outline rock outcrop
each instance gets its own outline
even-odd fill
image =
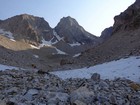
[[[134,4],[129,7],[127,8],[129,9],[127,9],[119,15],[114,17],[115,22],[113,28],[113,33],[117,33],[118,31],[122,31],[135,30],[139,28],[140,26],[140,13],[139,15],[140,11],[140,2],[137,0]]]
[[[99,78],[98,77],[98,81],[94,81],[94,79],[78,79],[80,78],[63,80],[54,75],[50,74],[51,73],[39,74],[38,72],[30,70],[23,70],[17,71],[19,70],[12,70],[0,71],[0,104],[5,105],[36,105],[36,104],[41,105],[76,105],[97,105],[101,104],[112,105],[124,105],[122,104],[131,105],[139,105],[140,103],[140,84],[132,82],[132,81],[125,79],[117,78],[114,80],[103,80]]]
[[[0,25],[2,22],[2,20],[0,20]]]
[[[111,27],[104,29],[101,34],[100,38],[101,42],[103,42],[107,40],[107,39],[111,37],[113,29],[112,25]]]
[[[57,48],[72,55],[77,54],[86,50],[92,47],[97,45],[99,43],[98,39],[99,38],[87,32],[83,27],[79,25],[77,21],[69,16],[67,17],[63,17],[58,24],[54,29],[57,34],[61,39],[62,40],[55,44],[55,45]]]
[[[89,65],[92,65],[101,63],[117,59],[121,59],[120,58],[129,56],[134,55],[140,55],[140,40],[139,42],[140,37],[139,33],[140,33],[140,14],[140,2],[136,2],[133,4],[127,9],[119,15],[114,17],[115,22],[113,26],[113,29],[111,37],[106,40],[103,44],[100,44],[100,45],[89,50],[82,54],[77,62],[85,61],[85,59],[88,63],[89,61]]]

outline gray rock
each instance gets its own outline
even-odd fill
[[[100,81],[99,84],[99,86],[104,88],[108,88],[110,86],[104,81]]]
[[[77,105],[87,105],[87,104],[81,101],[77,100],[72,104]]]
[[[33,95],[38,94],[39,91],[36,89],[29,89],[27,92],[27,94],[29,94]]]
[[[33,95],[37,95],[39,91],[36,89],[29,89],[25,95],[24,94],[24,99],[30,101],[33,99]]]
[[[117,104],[116,99],[116,97],[112,95],[111,95],[109,99],[110,103],[113,104]]]
[[[2,100],[0,100],[0,105],[6,105],[6,102]]]
[[[62,102],[66,103],[68,101],[69,97],[70,96],[66,93],[56,92],[47,92],[47,96],[46,96],[48,99],[48,103],[46,104],[57,104],[58,102]]]
[[[16,103],[9,101],[5,104],[8,105],[18,105]]]
[[[14,94],[18,92],[18,88],[17,87],[14,87],[10,88],[8,91],[7,89],[7,93],[12,95],[13,94]]]
[[[100,74],[96,73],[94,73],[91,77],[91,79],[95,81],[99,81],[100,79]]]
[[[54,75],[49,74],[46,80],[45,75],[41,75],[36,72],[31,72],[19,71],[21,72],[15,71],[3,71],[3,75],[1,76],[0,77],[0,87],[1,85],[0,92],[0,105],[7,105],[6,102],[14,102],[8,104],[21,105],[33,105],[31,104],[43,105],[47,104],[48,105],[57,105],[55,104],[62,105],[68,105],[72,104],[77,105],[100,105],[104,104],[109,105],[139,105],[140,95],[140,91],[133,89],[131,84],[135,84],[134,82],[124,79],[106,80],[102,80],[98,74],[96,74],[96,81],[92,79],[72,79],[63,80]],[[12,75],[13,78],[8,78]],[[8,94],[10,93],[15,93],[13,94]]]
[[[72,103],[76,101],[77,100],[87,103],[93,102],[92,101],[93,98],[92,97],[94,96],[94,92],[90,90],[86,87],[81,87],[71,93],[70,96],[70,100]]]

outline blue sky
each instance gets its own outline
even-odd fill
[[[51,27],[55,27],[62,17],[70,16],[76,19],[80,25],[84,27],[87,31],[97,36],[99,36],[102,31],[106,28],[112,25],[113,25],[114,21],[113,20],[114,16],[120,14],[120,12],[122,12],[136,0],[0,0],[0,5],[1,3],[0,10],[0,19],[2,19],[2,20],[13,16],[26,13],[29,14],[41,17],[44,17],[46,21],[48,21]]]

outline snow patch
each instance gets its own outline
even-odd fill
[[[11,41],[16,42],[16,40],[12,39],[10,39]]]
[[[119,77],[129,79],[136,82],[140,83],[140,59],[137,58],[139,57],[128,57],[130,58],[122,59],[121,59],[117,61],[113,61],[106,63],[105,63],[98,65],[92,67],[79,69],[71,70],[60,71],[50,72],[50,73],[54,74],[63,79],[72,78],[91,78],[91,75],[94,73],[98,73],[100,74],[102,79],[114,79]]]
[[[76,54],[72,57],[77,57],[81,55],[81,53],[77,53],[79,54]]]
[[[0,34],[2,34],[2,35],[7,37],[8,38],[12,41],[15,41],[13,35],[10,31],[4,31],[4,29],[0,29]]]
[[[40,49],[40,48],[30,44],[31,48],[36,49]]]
[[[57,43],[58,41],[57,40],[54,42],[52,42],[53,38],[49,41],[46,41],[42,36],[42,44],[40,44],[39,48],[40,48],[44,46],[52,46],[52,45]]]
[[[37,55],[32,55],[36,58],[39,58],[39,56]]]
[[[0,64],[0,71],[3,71],[9,69],[10,70],[14,69],[19,70],[19,68],[17,67],[4,65],[2,64]]]
[[[41,43],[39,47],[48,46],[52,46],[52,43],[50,39],[50,41],[46,41],[42,36],[42,45]]]
[[[58,41],[62,40],[63,38],[60,37],[54,29],[53,32],[53,33],[55,37],[56,37]]]
[[[61,54],[66,55],[66,53],[60,50],[55,47],[54,46],[55,50],[56,48],[57,54]]]
[[[68,44],[72,47],[76,46],[80,46],[81,44],[77,42],[76,43],[70,44]]]

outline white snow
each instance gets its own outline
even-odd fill
[[[4,29],[0,29],[0,34],[2,34],[2,35],[7,37],[8,38],[12,41],[15,41],[13,35],[10,31],[4,31]]]
[[[60,37],[55,31],[54,29],[53,32],[54,36],[58,39],[54,42],[52,42],[52,41],[54,37],[50,40],[48,41],[46,41],[42,36],[42,44],[40,44],[39,48],[40,48],[44,46],[53,46],[53,44],[55,44],[62,39],[64,39]],[[47,29],[46,31],[48,31]]]
[[[11,41],[16,42],[16,40],[12,39],[10,39]]]
[[[3,71],[9,69],[10,70],[14,69],[19,70],[19,68],[17,67],[9,66],[1,64],[0,65],[0,72],[2,70]]]
[[[54,74],[63,79],[72,78],[90,78],[93,73],[98,73],[100,74],[102,79],[114,79],[119,77],[129,79],[133,81],[138,82],[140,83],[140,56],[136,56],[134,57],[135,56],[124,59],[121,59],[116,61],[112,61],[107,63],[105,63],[98,65],[92,67],[79,69],[72,70],[60,71],[52,72],[50,73]]]
[[[38,47],[31,44],[29,45],[33,48],[36,49],[40,49],[41,47],[48,46],[52,46],[52,42],[51,42],[53,38],[49,41],[46,41],[42,36],[42,42]]]
[[[48,41],[46,41],[42,36],[42,44],[40,44],[39,48],[43,47],[44,46],[53,46],[54,43],[55,45],[58,41],[57,40],[54,42],[52,42],[52,41],[54,37],[50,40]]]
[[[36,58],[39,58],[39,56],[37,55],[32,55]]]
[[[80,46],[81,44],[77,42],[76,43],[70,44],[68,44],[72,47],[76,46]]]
[[[34,49],[40,49],[40,48],[35,46],[31,44],[29,45]]]
[[[63,38],[60,37],[54,29],[53,31],[54,37],[55,35],[58,41],[59,41],[63,39]]]
[[[55,47],[54,46],[55,50],[56,48],[57,54],[61,54],[66,55],[66,53],[60,50]]]
[[[44,46],[52,46],[52,40],[48,41],[46,41],[42,36],[42,44],[40,44],[39,48],[40,46],[40,48]]]
[[[81,55],[81,53],[77,53],[79,54],[76,54],[72,57],[77,57]]]

